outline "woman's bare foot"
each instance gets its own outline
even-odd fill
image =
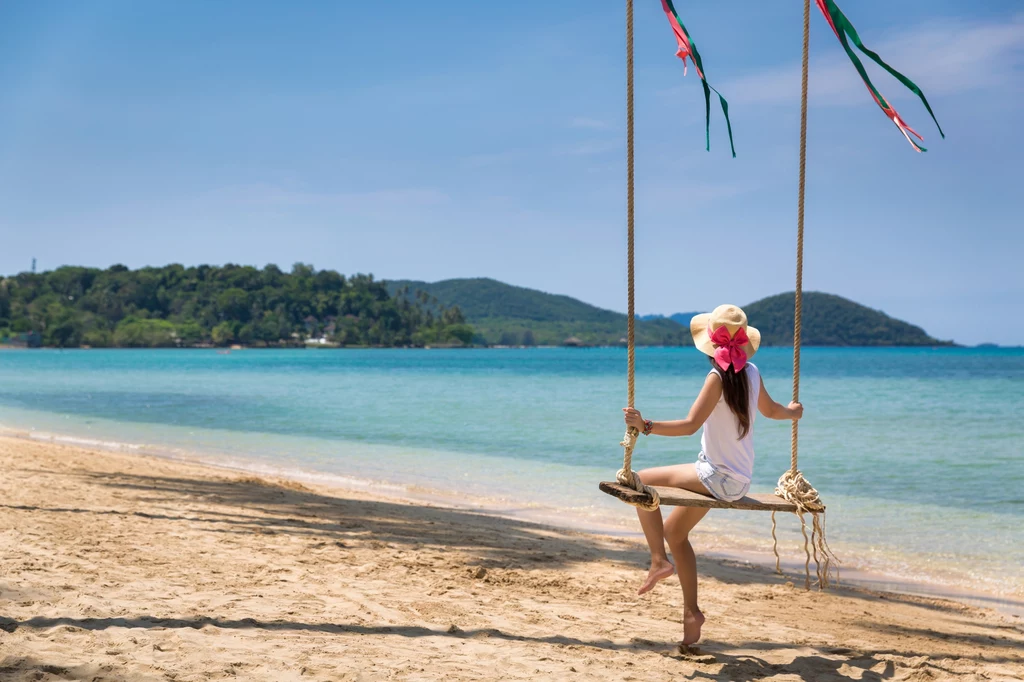
[[[684,629],[684,636],[681,644],[688,646],[694,644],[700,639],[702,626],[705,621],[704,615],[698,610],[693,611],[685,610],[683,619]]]
[[[662,560],[654,563],[653,561],[646,580],[638,591],[638,596],[651,591],[658,582],[673,575],[675,571],[674,565],[670,562],[666,560]]]

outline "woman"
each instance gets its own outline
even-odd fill
[[[802,418],[803,406],[795,401],[785,406],[774,401],[766,391],[757,367],[749,361],[760,345],[760,332],[748,325],[745,313],[736,306],[722,305],[710,313],[695,316],[689,325],[696,348],[711,358],[711,369],[686,419],[671,421],[646,421],[638,410],[624,407],[626,424],[648,435],[689,436],[702,427],[701,450],[696,463],[653,468],[638,472],[645,485],[677,487],[728,501],[740,499],[748,492],[754,465],[753,441],[755,409],[769,419],[794,420]],[[639,590],[640,595],[650,591],[659,581],[672,575],[677,568],[684,599],[684,646],[698,642],[705,618],[698,606],[695,555],[688,539],[689,533],[708,512],[708,508],[676,507],[664,521],[660,511],[636,510],[650,549],[651,565],[647,578]],[[675,562],[675,568],[664,551],[666,540]]]

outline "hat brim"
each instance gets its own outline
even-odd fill
[[[705,355],[714,356],[715,348],[709,337],[708,326],[712,313],[705,313],[694,316],[690,321],[690,329],[695,347]],[[748,343],[743,347],[748,359],[754,356],[760,346],[761,334],[755,327],[748,325],[746,331],[748,338]]]

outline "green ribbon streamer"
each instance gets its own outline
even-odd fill
[[[878,54],[864,46],[855,28],[833,0],[825,0],[828,11],[834,25],[840,41],[850,59],[866,84],[879,101],[887,108],[892,109],[887,101],[875,87],[868,76],[860,59],[851,48],[846,37],[847,33],[861,51],[898,80],[905,86],[919,97],[938,129],[944,140],[945,136],[924,94],[916,84],[882,60]]]
[[[687,38],[690,44],[693,60],[697,68],[698,74],[702,81],[706,104],[706,150],[710,152],[710,94],[712,90],[718,95],[727,126],[732,156],[736,157],[732,128],[728,112],[728,103],[722,95],[708,83],[704,76],[705,72],[700,54],[693,40],[674,7],[672,0],[666,0],[668,6],[671,10]]]

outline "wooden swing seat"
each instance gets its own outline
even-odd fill
[[[652,486],[659,493],[662,506],[675,506],[785,512],[795,512],[797,509],[795,505],[773,494],[751,494],[733,502],[727,502],[705,495],[679,488],[659,486]],[[651,497],[616,482],[601,482],[598,487],[604,492],[626,502],[649,502]]]

